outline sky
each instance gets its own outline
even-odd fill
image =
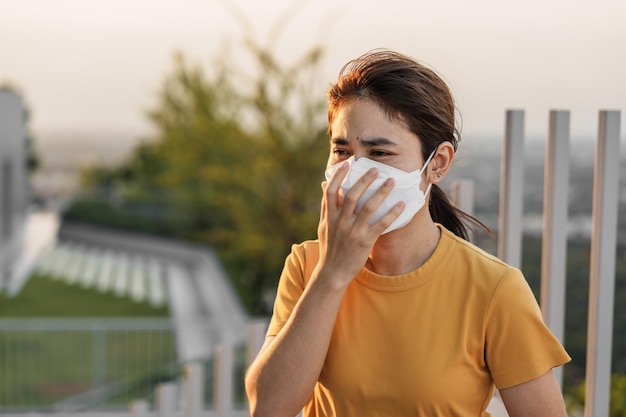
[[[550,109],[571,110],[571,137],[596,138],[599,109],[626,110],[626,0],[517,0],[452,0],[422,1],[316,0],[295,2],[287,0],[0,0],[0,82],[11,82],[21,89],[33,114],[29,127],[38,141],[45,142],[68,136],[95,141],[107,137],[130,143],[153,133],[144,112],[156,105],[159,86],[171,70],[173,51],[180,51],[192,61],[207,66],[218,57],[226,42],[239,49],[246,30],[261,42],[267,42],[272,29],[287,10],[293,10],[276,45],[276,53],[286,64],[294,61],[302,51],[322,42],[327,47],[320,98],[345,62],[373,48],[394,48],[433,67],[450,85],[463,118],[464,137],[497,138],[502,136],[506,109],[525,109],[527,137],[546,137]]]

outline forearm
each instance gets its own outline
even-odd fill
[[[339,309],[347,287],[366,262],[377,239],[405,208],[405,203],[399,203],[373,225],[368,224],[370,217],[393,188],[394,179],[387,179],[384,186],[375,192],[356,214],[356,208],[360,197],[379,174],[376,169],[371,169],[364,175],[344,194],[340,192],[341,184],[348,171],[348,164],[344,163],[337,170],[330,181],[322,184],[323,194],[318,232],[320,256],[316,268],[284,327],[274,338],[266,344],[248,371],[246,378],[246,388],[253,416],[285,416],[294,417],[310,397],[322,369]]]
[[[323,365],[339,308],[346,288],[335,284],[327,277],[314,275],[310,283],[306,288],[284,327],[270,343],[264,347],[248,370],[246,377],[246,387],[253,416],[295,416],[310,397]]]

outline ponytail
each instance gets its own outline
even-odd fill
[[[429,210],[433,221],[439,223],[456,235],[464,239],[469,241],[470,235],[470,231],[477,228],[484,230],[490,235],[492,234],[491,229],[474,217],[466,213],[454,206],[444,191],[439,186],[432,184],[430,192],[430,197]]]

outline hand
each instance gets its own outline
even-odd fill
[[[323,194],[318,236],[320,244],[320,259],[317,266],[319,270],[329,274],[338,284],[347,286],[358,273],[365,264],[377,239],[400,214],[404,209],[405,203],[401,202],[397,204],[377,222],[371,225],[368,224],[376,209],[388,195],[394,185],[394,180],[390,178],[386,180],[382,187],[364,204],[359,213],[355,213],[356,206],[362,195],[378,175],[378,171],[374,167],[364,174],[345,195],[340,195],[341,184],[348,172],[348,164],[344,163],[339,168],[328,183],[322,183]]]

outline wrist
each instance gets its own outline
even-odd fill
[[[311,276],[311,283],[320,286],[325,289],[332,292],[345,292],[350,283],[357,274],[350,276],[346,272],[337,270],[336,268],[325,267],[318,263]]]

